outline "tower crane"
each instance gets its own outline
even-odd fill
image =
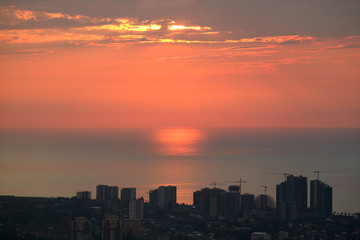
[[[315,170],[314,173],[317,174],[317,180],[319,180],[320,174],[321,173],[342,173],[344,172],[332,171],[323,171]]]
[[[285,173],[271,172],[265,172],[265,174],[272,174],[279,175],[283,175],[284,179],[284,181],[286,181],[286,177],[292,175],[289,173]]]
[[[246,183],[246,181],[244,181],[244,180],[240,178],[238,181],[225,181],[227,182],[231,182],[240,184],[239,185],[239,192],[241,196],[241,187],[242,183]]]
[[[260,187],[264,188],[265,195],[266,197],[267,187],[268,189],[267,185],[264,185]]]
[[[214,186],[214,190],[215,189],[217,185],[225,185],[227,184],[223,184],[219,183],[221,184],[215,182],[215,181],[209,184]]]

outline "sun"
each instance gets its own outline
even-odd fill
[[[160,142],[167,144],[186,144],[193,143],[199,141],[201,136],[200,132],[196,129],[186,128],[165,128],[167,129],[163,129],[159,130],[157,135]]]
[[[199,142],[202,138],[202,134],[200,130],[196,129],[188,128],[183,128],[177,127],[179,128],[167,128],[158,130],[156,134],[156,139],[160,146],[160,153],[167,155],[195,155],[198,149],[197,146]]]

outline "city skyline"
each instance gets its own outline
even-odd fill
[[[278,185],[284,176],[269,173],[283,173],[306,176],[310,180],[318,178],[332,187],[334,212],[360,212],[360,100],[359,96],[360,88],[360,0],[308,0],[298,1],[276,0],[94,0],[1,0],[0,7],[0,195],[51,196],[71,197],[76,191],[92,191],[91,198],[97,198],[93,187],[101,183],[115,188],[104,188],[98,199],[117,198],[122,194],[132,200],[137,193],[147,198],[146,192],[163,184],[177,186],[177,198],[182,202],[191,203],[193,191],[209,186],[210,182],[238,181],[240,177],[248,183],[242,185],[241,194],[248,192],[258,195],[264,193],[264,186],[268,186],[267,193],[275,198]],[[318,196],[329,194],[330,189],[315,181],[312,189],[322,189]],[[294,207],[291,198],[283,198],[283,209]],[[329,203],[312,200],[313,208],[320,209]],[[78,196],[89,199],[89,193],[81,192]],[[116,187],[130,187],[121,194]],[[164,194],[172,195],[166,190],[158,190]]]
[[[299,202],[299,208],[302,209],[308,208],[315,212],[318,204],[318,198],[322,198],[325,196],[319,196],[318,190],[315,189],[315,185],[325,186],[325,188],[333,189],[327,184],[319,180],[319,178],[313,180],[307,181],[307,177],[301,176],[295,176],[291,174],[285,174],[287,175],[283,182],[276,185],[276,206],[273,206],[273,209],[280,208],[278,204],[282,202],[285,197],[287,201]],[[121,200],[129,203],[133,200],[142,199],[146,199],[142,194],[138,199],[136,192],[137,187],[125,187],[119,188],[119,186],[111,186],[100,184],[95,186],[96,192],[95,198],[91,198],[91,191],[87,190],[83,190],[77,191],[73,197],[83,200],[89,200],[93,199],[102,202],[114,200]],[[169,202],[172,207],[176,204],[196,205],[195,200],[195,193],[201,191],[199,190],[193,193],[193,203],[188,203],[177,201],[177,186],[169,185],[159,185],[157,189],[153,190],[149,190],[145,193],[149,196],[156,190],[156,195],[163,199],[159,202],[158,198],[152,200],[155,205],[163,208],[168,206]],[[238,192],[240,196],[255,195],[250,192],[240,193],[241,185],[218,183],[214,182],[209,183],[209,186],[200,189],[217,189],[226,192],[221,185],[227,185],[228,189],[228,192]],[[289,191],[290,188],[292,192],[288,194],[293,197],[280,196],[285,194],[280,192],[280,187],[282,191]],[[266,193],[267,185],[259,187],[265,187],[265,194],[261,193],[256,196],[266,195],[272,198],[272,196]],[[325,195],[331,200],[331,210],[332,208],[332,189],[330,194]],[[302,196],[293,195],[298,191],[306,195]],[[289,181],[290,186],[282,188],[281,187],[283,184],[287,184]],[[147,201],[151,206],[151,197],[147,197],[146,203]],[[294,183],[294,181],[302,181],[301,185],[297,186],[298,183]],[[247,182],[241,179],[239,182],[245,183]],[[169,190],[171,192],[164,193]],[[124,205],[128,207],[128,203]],[[174,191],[176,193],[170,193]],[[315,173],[319,171],[314,171]]]

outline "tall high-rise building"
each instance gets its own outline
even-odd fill
[[[176,206],[177,200],[177,190],[176,186],[160,186],[158,189],[158,206],[162,208],[168,207],[172,207]]]
[[[193,206],[198,209],[199,209],[200,205],[200,197],[201,191],[197,191],[193,193]]]
[[[257,209],[260,210],[264,211],[268,210],[268,196],[264,194],[260,194],[256,199],[257,200],[256,203]]]
[[[255,199],[256,210],[257,209],[262,211],[266,211],[273,210],[275,207],[275,203],[273,199],[270,195],[266,194],[259,194]]]
[[[87,218],[85,217],[79,217],[72,221],[71,228],[71,240],[90,240],[92,239],[91,234],[91,225]]]
[[[132,200],[136,199],[136,188],[122,188],[121,191],[121,200],[124,207],[128,208],[129,206],[129,202]]]
[[[77,199],[86,200],[90,200],[91,198],[91,192],[89,191],[81,191],[76,193],[76,197]]]
[[[122,238],[122,234],[123,228],[122,223],[118,216],[114,215],[110,215],[105,218],[102,223],[102,240],[121,240]]]
[[[110,196],[111,196],[110,187],[106,185],[98,185],[96,188],[96,199],[97,201],[101,201],[103,202],[111,199]]]
[[[155,190],[150,190],[149,193],[149,205],[153,207],[157,207],[158,205],[158,189],[153,189]]]
[[[277,209],[283,219],[297,219],[298,215],[304,212],[307,208],[307,178],[302,176],[295,177],[297,176],[289,175],[285,181],[281,183],[276,186],[276,203]]]
[[[228,188],[228,192],[224,192],[223,194],[222,205],[223,203],[222,212],[224,216],[225,216],[237,218],[240,212],[241,212],[240,205],[240,187],[238,186],[229,186]]]
[[[226,191],[222,189],[216,188],[205,188],[200,191],[200,197],[199,206],[200,214],[206,217],[217,217],[223,214],[223,195]]]
[[[150,206],[163,208],[176,206],[177,202],[177,190],[176,186],[161,186],[157,188],[159,189],[150,190],[149,193],[149,204]]]
[[[332,214],[332,187],[331,187],[327,184],[319,180],[314,180],[310,181],[310,208],[316,217],[321,218],[327,218],[331,216]]]
[[[120,198],[119,197],[119,190],[118,186],[110,186],[110,198],[111,200],[116,199]]]
[[[118,193],[119,191],[117,186],[99,185],[96,188],[96,200],[104,202],[109,200],[118,199]]]
[[[140,197],[142,198],[130,200],[129,207],[129,219],[136,219],[141,220],[143,219],[144,207],[144,198]]]
[[[246,193],[241,195],[241,210],[242,212],[251,210],[255,210],[255,198],[254,194],[253,194]]]

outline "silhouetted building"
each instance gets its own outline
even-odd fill
[[[223,211],[223,195],[225,192],[225,190],[217,188],[211,188],[213,189],[207,188],[205,188],[200,191],[200,202],[199,204],[200,214],[207,217],[217,217],[221,215]]]
[[[130,200],[129,207],[129,219],[136,219],[141,220],[143,219],[144,205],[144,198],[140,197],[142,198]]]
[[[122,232],[123,230],[122,223],[118,216],[114,215],[110,215],[105,218],[102,223],[102,240],[121,240],[122,238]]]
[[[71,240],[90,240],[92,239],[91,234],[91,225],[87,218],[85,217],[79,217],[72,221],[71,228]]]
[[[155,190],[150,190],[149,193],[149,204],[150,206],[157,207],[158,205],[158,189],[153,189]]]
[[[263,194],[262,194],[258,196],[256,200],[257,200],[256,203],[257,209],[260,210],[264,211],[268,210],[267,204],[268,200],[268,199],[267,195]]]
[[[229,186],[228,187],[228,191],[231,192],[240,192],[240,186],[236,185],[231,185]]]
[[[76,197],[77,199],[86,200],[90,200],[91,198],[91,192],[89,191],[81,191],[76,193]]]
[[[162,208],[168,207],[172,207],[176,206],[177,200],[177,190],[176,186],[160,186],[158,189],[158,206]]]
[[[307,207],[307,178],[302,176],[296,177],[290,174],[285,181],[281,183],[276,186],[276,201],[277,209],[283,219],[288,219],[289,216],[296,219],[298,215],[306,211]],[[297,209],[293,208],[295,203],[296,208]],[[287,212],[291,210],[293,212]]]
[[[241,210],[242,212],[250,210],[254,210],[256,209],[255,204],[255,198],[254,194],[253,194],[246,193],[241,195]]]
[[[110,186],[110,200],[117,199],[119,199],[119,190],[118,186]]]
[[[111,196],[110,187],[106,185],[98,185],[96,188],[96,200],[99,201],[103,202],[111,199]]]
[[[310,208],[316,217],[321,218],[321,219],[330,217],[332,214],[332,189],[330,186],[319,180],[313,180],[311,181],[310,182]]]
[[[136,188],[122,188],[121,191],[121,200],[124,207],[127,208],[129,207],[129,202],[132,200],[136,199]]]
[[[193,193],[193,206],[197,208],[198,209],[199,209],[200,203],[200,192],[202,191],[197,191]]]
[[[285,220],[296,220],[298,217],[299,216],[297,204],[295,201],[283,201],[278,204],[278,212],[281,218]]]
[[[273,199],[270,195],[260,194],[255,199],[256,210],[257,209],[262,211],[266,211],[273,210],[275,207],[275,203]]]
[[[222,210],[222,214],[225,216],[236,218],[237,218],[240,212],[240,187],[238,186],[229,186],[228,189],[230,191],[222,193],[223,197],[222,202],[223,205]]]

